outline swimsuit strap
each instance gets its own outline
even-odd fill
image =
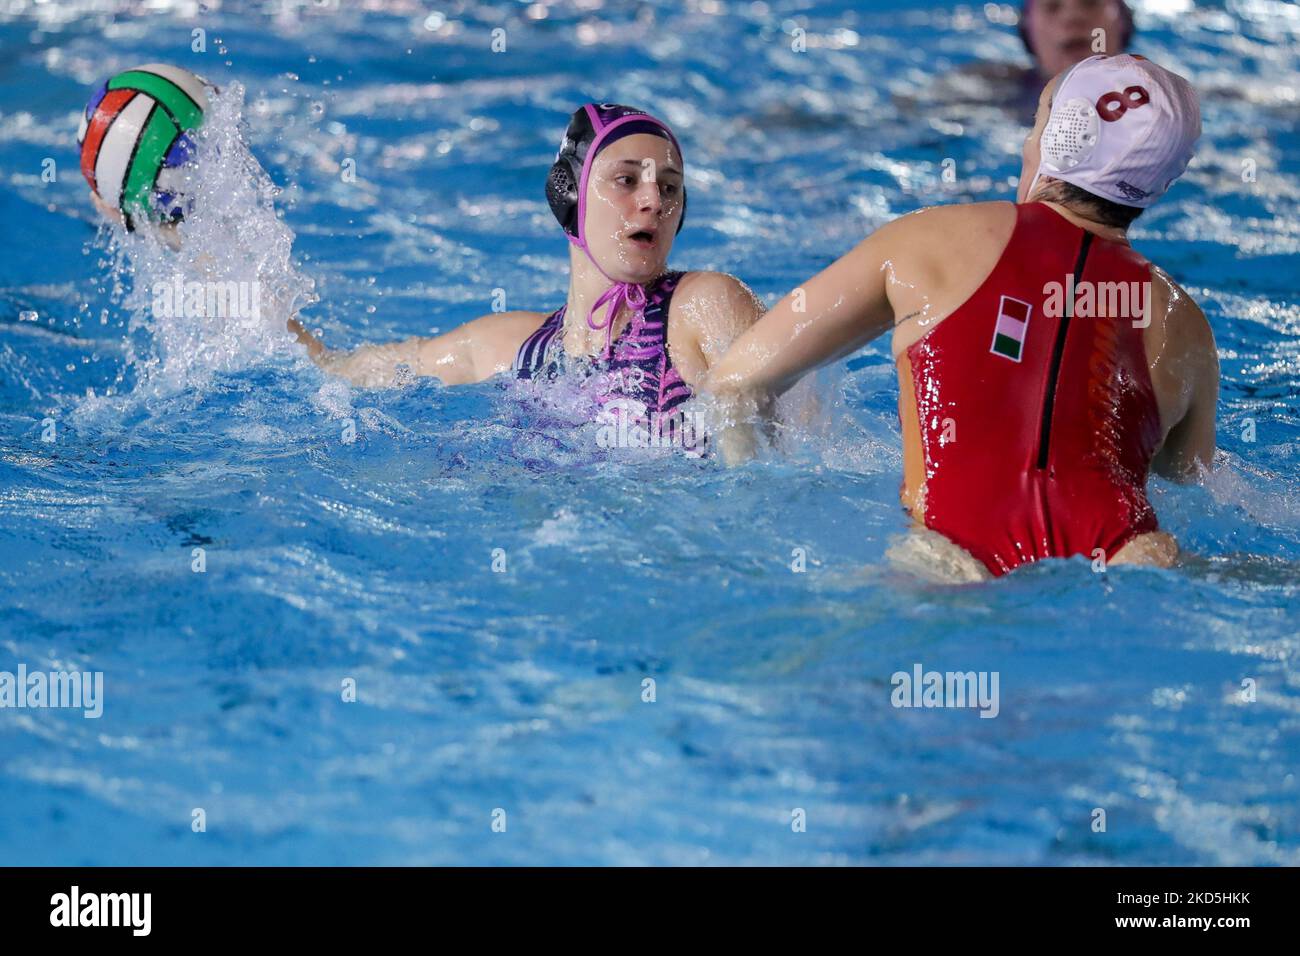
[[[663,273],[644,288],[637,286],[634,298],[641,303],[617,339],[610,338],[607,324],[599,327],[607,330],[607,343],[601,363],[612,368],[639,367],[651,406],[661,409],[670,408],[690,397],[690,391],[672,366],[667,352],[667,323],[673,292],[685,273],[677,271]],[[562,306],[547,317],[539,328],[529,335],[519,348],[513,367],[519,379],[541,378],[544,371],[554,376],[556,363],[555,349],[562,348],[562,334],[566,308]],[[620,307],[625,297],[611,289],[607,303],[616,297]]]
[[[634,367],[639,370],[630,381],[649,410],[667,413],[690,397],[691,391],[672,364],[667,345],[669,315],[673,293],[685,272],[670,272],[662,275],[646,288],[646,307],[633,318],[624,334],[617,341],[611,367],[626,370]]]
[[[524,340],[512,365],[519,379],[530,379],[547,364],[547,357],[552,344],[562,327],[566,307],[563,306],[550,314],[539,327]]]

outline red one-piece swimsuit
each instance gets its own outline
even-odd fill
[[[1110,558],[1134,536],[1157,529],[1156,517],[1145,492],[1148,469],[1162,432],[1143,342],[1141,303],[1150,303],[1150,264],[1124,243],[1102,239],[1079,228],[1044,204],[1020,204],[1014,231],[997,264],[977,292],[900,356],[900,416],[913,449],[920,447],[921,487],[911,494],[914,515],[979,558],[996,576],[1038,559],[1079,555]],[[1091,300],[1079,295],[1091,283]]]

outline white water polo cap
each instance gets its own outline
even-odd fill
[[[1198,97],[1187,80],[1138,55],[1093,56],[1078,63],[1065,74],[1053,94],[1051,110],[1040,139],[1040,164],[1034,180],[1045,175],[1076,185],[1090,193],[1126,206],[1149,207],[1186,169],[1202,131]]]

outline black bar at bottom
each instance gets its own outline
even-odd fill
[[[732,943],[751,936],[764,941],[776,927],[798,934],[801,928],[862,934],[877,928],[918,931],[921,940],[1042,940],[1044,929],[1064,940],[1095,936],[1185,939],[1195,933],[1230,945],[1259,930],[1286,930],[1298,883],[1295,869],[1161,868],[1095,869],[1005,868],[797,869],[556,869],[14,868],[0,870],[0,913],[7,941],[38,936],[52,940],[75,933],[80,943],[150,937],[171,942],[241,942],[285,939],[300,944],[389,939],[400,933],[448,934],[489,942],[511,933],[537,945],[536,933],[564,927],[563,943],[593,933],[611,944],[610,927],[625,926],[630,939],[652,939],[669,927],[690,924],[697,935],[719,935]]]

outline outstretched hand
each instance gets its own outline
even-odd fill
[[[286,324],[287,329],[296,336],[296,342],[306,347],[309,358],[318,366],[329,374],[336,375],[355,385],[365,387],[386,387],[399,382],[398,370],[400,356],[392,354],[400,345],[364,345],[351,351],[329,349],[296,318],[289,318]]]
[[[125,220],[120,211],[107,205],[94,190],[90,190],[90,196],[92,203],[96,209],[102,216],[120,227],[125,227]]]
[[[297,342],[305,346],[309,356],[316,364],[323,366],[329,351],[320,340],[311,334],[296,317],[287,320],[287,327],[289,331],[295,334]]]

